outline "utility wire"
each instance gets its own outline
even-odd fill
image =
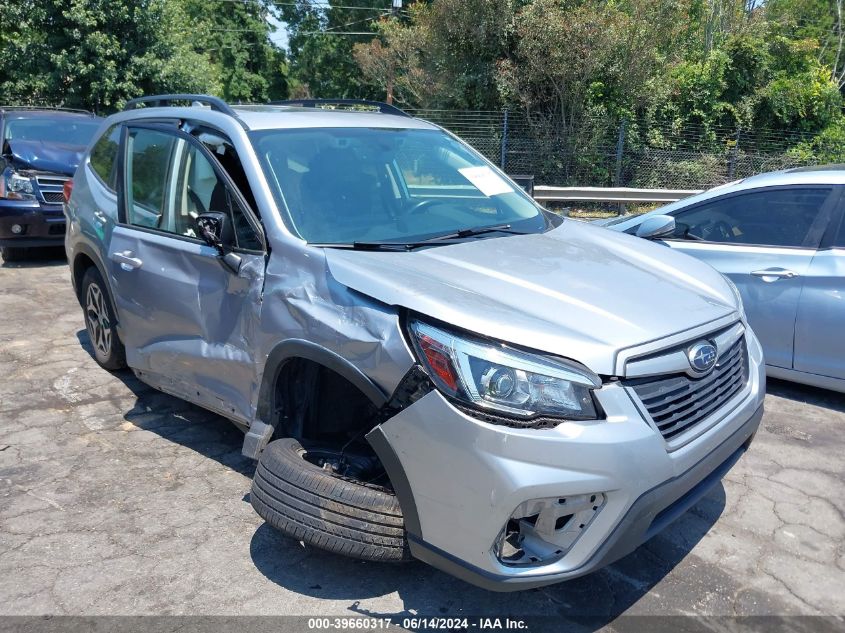
[[[266,7],[271,8],[278,6],[287,6],[321,10],[334,9],[356,10],[379,11],[389,11],[389,8],[383,7],[370,7],[346,5],[336,5],[325,3],[310,3],[282,2],[272,2]],[[207,2],[222,2],[229,3],[252,4],[260,0],[204,0]],[[260,6],[265,6],[262,2]]]

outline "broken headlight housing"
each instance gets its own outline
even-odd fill
[[[588,371],[564,362],[525,352],[500,344],[460,335],[418,320],[410,320],[409,327],[412,341],[418,356],[433,382],[446,395],[470,406],[518,420],[540,417],[548,417],[572,420],[592,420],[598,417],[591,391],[601,384],[597,376],[590,376]]]

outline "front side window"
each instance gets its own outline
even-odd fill
[[[802,188],[768,190],[729,196],[702,204],[688,211],[681,211],[675,214],[676,226],[674,238],[700,240],[719,243],[784,247],[813,246],[814,232],[822,207],[831,193],[831,188]]]
[[[235,247],[253,250],[261,249],[261,244],[237,198],[209,160],[196,145],[177,135],[158,130],[138,129],[130,131],[127,155],[127,207],[129,224],[195,239],[199,237],[195,222],[199,215],[209,212],[222,212],[230,217],[236,237]]]
[[[538,232],[548,229],[548,224],[541,210],[525,193],[505,180],[471,149],[440,130],[369,128],[310,128],[252,132],[253,143],[280,207],[286,211],[295,231],[308,242],[328,244],[411,241],[456,231],[508,224],[516,232]]]

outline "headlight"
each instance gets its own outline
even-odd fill
[[[28,200],[35,199],[33,184],[30,178],[17,173],[10,168],[5,171],[0,177],[0,197],[11,199]]]
[[[598,414],[590,391],[601,384],[597,376],[590,376],[586,370],[555,360],[517,350],[506,346],[458,335],[417,320],[412,320],[409,325],[413,344],[419,357],[435,385],[447,395],[472,406],[522,419],[543,416],[580,420],[595,419]]]
[[[741,317],[742,321],[747,321],[747,319],[741,294],[737,287],[727,275],[722,274],[723,278],[731,289],[735,297],[736,301],[736,305]]]

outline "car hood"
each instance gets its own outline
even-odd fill
[[[23,167],[42,171],[58,173],[72,176],[80,162],[86,147],[53,142],[23,140],[10,140],[8,143],[10,152],[15,162]]]
[[[699,261],[658,244],[568,220],[559,227],[544,234],[490,238],[410,252],[373,252],[325,249],[330,273],[338,282],[385,303],[404,307],[472,332],[580,361],[599,374],[614,374],[616,353],[622,349],[655,340],[719,319],[737,311],[733,292],[718,272]]]

